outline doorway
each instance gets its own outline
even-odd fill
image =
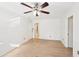
[[[68,46],[69,48],[73,48],[73,16],[69,16],[71,17],[68,17]]]

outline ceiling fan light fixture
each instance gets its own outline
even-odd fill
[[[35,2],[34,5],[34,7],[29,6],[28,4],[22,3],[21,4],[28,7],[32,9],[31,11],[24,12],[24,14],[28,13],[33,12],[34,17],[35,16],[39,16],[41,14],[39,13],[49,14],[49,12],[47,11],[45,11],[42,9],[48,6],[49,6],[48,2],[45,2],[41,5],[40,6],[38,2]]]
[[[40,13],[40,12],[35,10],[33,13],[34,16],[37,16],[38,15],[39,17]]]

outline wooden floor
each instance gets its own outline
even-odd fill
[[[71,57],[72,55],[72,48],[65,48],[63,44],[59,41],[55,40],[39,40],[33,39],[29,41],[30,42],[25,43],[18,48],[17,48],[11,52],[4,56],[7,57]]]

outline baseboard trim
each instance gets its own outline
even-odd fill
[[[38,39],[49,40],[60,40],[60,39],[48,38],[40,38]]]
[[[60,40],[61,42],[64,46],[65,47],[66,47],[63,40]]]
[[[68,47],[65,43],[64,40],[61,40],[61,41],[65,48],[69,48]]]

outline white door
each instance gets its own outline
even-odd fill
[[[73,16],[69,16],[71,17],[68,17],[68,47],[74,48],[73,47]]]

